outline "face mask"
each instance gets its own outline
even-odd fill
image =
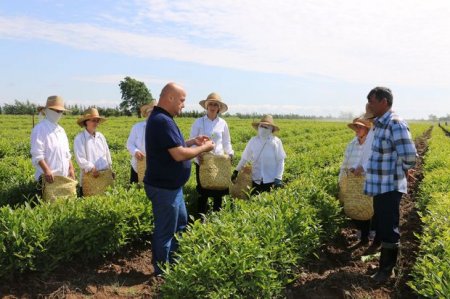
[[[272,128],[268,128],[258,127],[258,134],[261,138],[265,138],[269,137],[272,133]]]
[[[45,109],[46,118],[51,122],[55,124],[57,124],[61,117],[62,117],[62,113],[59,113],[52,110],[48,108]]]

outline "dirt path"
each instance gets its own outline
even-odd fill
[[[427,141],[431,135],[431,127],[424,135],[416,139],[416,147],[418,151],[419,157],[414,176],[416,180],[408,185],[409,193],[403,197],[401,204],[401,217],[400,221],[401,241],[401,249],[396,269],[396,277],[391,279],[384,285],[378,285],[369,276],[375,272],[378,265],[378,257],[367,253],[368,246],[354,248],[357,241],[355,237],[356,229],[348,228],[342,230],[339,236],[321,248],[317,258],[307,265],[304,269],[304,274],[287,289],[287,298],[329,299],[342,298],[418,298],[406,284],[410,273],[415,261],[419,244],[414,234],[421,232],[421,223],[415,208],[415,198],[418,186],[423,177],[422,172],[423,157],[427,149]],[[371,256],[373,260],[362,260]]]
[[[416,144],[420,157],[415,174],[416,182],[409,187],[410,193],[403,198],[401,206],[401,252],[398,265],[400,270],[395,279],[391,279],[385,286],[375,285],[367,275],[374,272],[378,261],[361,262],[361,257],[367,247],[348,249],[357,242],[354,236],[356,230],[350,228],[342,230],[339,236],[327,245],[323,246],[315,259],[304,268],[304,274],[287,289],[287,298],[324,298],[415,298],[414,294],[405,283],[414,263],[418,244],[413,234],[421,229],[421,224],[414,207],[414,200],[417,187],[422,178],[422,158],[427,148],[426,140],[430,137],[431,129],[426,134],[417,140]],[[36,274],[22,275],[18,281],[0,281],[0,298],[84,298],[88,296],[94,298],[158,298],[161,281],[153,277],[153,268],[151,264],[151,253],[149,240],[138,242],[114,256],[89,265],[79,265],[75,263],[63,266],[45,279]]]

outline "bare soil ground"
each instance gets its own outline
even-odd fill
[[[311,257],[311,262],[302,269],[302,273],[286,290],[286,297],[291,298],[325,299],[330,298],[418,298],[406,284],[416,257],[418,242],[414,234],[421,232],[421,223],[414,206],[416,190],[422,178],[422,158],[427,149],[427,140],[430,136],[430,130],[425,135],[415,141],[420,157],[415,174],[415,181],[410,184],[409,193],[404,196],[401,205],[401,250],[395,278],[390,279],[385,285],[377,285],[370,279],[369,275],[375,272],[378,262],[378,256],[369,261],[362,261],[361,256],[368,256],[366,252],[368,246],[358,247],[353,246],[358,242],[355,236],[356,230],[352,228],[344,228],[337,237],[322,247],[315,257]],[[87,297],[96,298],[158,298],[162,280],[154,276],[151,264],[151,246],[149,240],[133,244],[117,254],[87,265],[74,262],[62,266],[56,271],[45,277],[36,273],[31,273],[9,281],[0,281],[0,298],[83,298]]]

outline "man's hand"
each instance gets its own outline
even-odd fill
[[[200,135],[198,136],[193,139],[194,145],[200,146],[204,144],[206,143],[204,142],[210,141],[210,138],[208,136],[204,135]]]
[[[141,151],[136,151],[135,153],[135,157],[136,159],[141,161],[142,160],[146,157],[145,156]]]
[[[405,170],[405,174],[408,182],[414,183],[416,181],[415,174],[416,170],[414,169],[410,169],[406,171]]]
[[[205,151],[210,151],[214,149],[215,145],[213,141],[208,138],[209,139],[205,141],[202,146],[206,149],[203,151],[207,152]]]

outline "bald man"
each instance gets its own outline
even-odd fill
[[[191,159],[200,154],[214,149],[214,144],[207,136],[201,135],[189,140],[185,141],[178,127],[173,119],[176,115],[180,115],[184,105],[186,93],[182,87],[175,83],[168,83],[161,92],[158,104],[153,110],[147,122],[145,139],[147,158],[147,166],[144,181],[144,185],[147,196],[151,200],[154,218],[154,230],[152,242],[153,258],[153,263],[155,270],[155,275],[162,275],[161,265],[173,261],[173,253],[178,247],[174,234],[183,232],[187,225],[187,213],[183,195],[182,188],[189,178],[191,171]]]

